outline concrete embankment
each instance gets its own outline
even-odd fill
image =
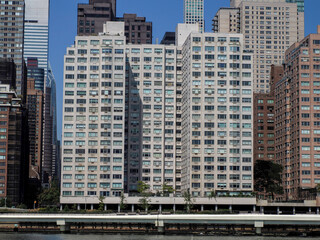
[[[211,235],[253,235],[276,236],[320,236],[320,215],[271,215],[255,214],[223,215],[122,215],[107,215],[97,214],[98,215],[89,214],[0,214],[0,231],[10,232],[13,231],[23,232],[82,233],[111,233],[160,234],[188,234]]]

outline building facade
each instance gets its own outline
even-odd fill
[[[271,68],[270,83],[271,89],[269,93],[254,93],[254,140],[254,162],[261,160],[270,161],[276,161],[275,154],[275,99],[274,88],[275,84],[283,78],[283,67],[280,65],[272,65]]]
[[[253,94],[252,83],[252,53],[244,51],[242,34],[233,34],[191,33],[186,40],[182,49],[182,167],[182,190],[190,192],[192,196],[209,196],[214,189],[220,195],[228,194],[250,193],[253,189],[253,153],[252,149],[253,137],[252,132],[253,128],[252,109]]]
[[[204,16],[204,0],[184,0],[184,23],[189,24],[193,24],[198,23],[199,25],[200,33],[204,32],[205,27]]]
[[[48,150],[44,149],[43,162],[43,167],[48,175],[49,180],[53,178],[58,178],[58,169],[59,161],[58,153],[60,146],[58,145],[57,132],[57,122],[56,89],[56,81],[50,63],[49,63],[47,84],[46,89],[46,93],[48,97],[46,100],[46,110],[47,114],[45,117],[45,124],[44,131],[45,129],[44,141],[50,145],[45,145],[50,149]],[[50,151],[51,147],[52,145],[52,151]]]
[[[264,0],[260,1],[248,0],[231,0],[231,9],[221,8],[213,19],[213,30],[216,32],[236,32],[244,34],[244,45],[246,49],[254,51],[254,88],[255,92],[270,92],[270,86],[269,81],[270,77],[270,68],[272,64],[281,64],[284,60],[284,54],[286,49],[296,42],[302,40],[304,36],[304,13],[299,3],[294,3],[284,0]]]
[[[10,59],[0,58],[0,83],[2,84],[6,84],[12,86],[12,88],[15,88],[16,86],[16,66],[13,59]]]
[[[20,94],[26,95],[26,89],[24,85],[25,79],[24,80],[25,75],[23,51],[24,47],[24,23],[25,1],[21,0],[19,1],[0,1],[0,6],[0,58],[4,58],[13,59],[16,65],[16,84],[17,92],[20,96]]]
[[[28,119],[29,141],[29,148],[30,146],[29,155],[29,178],[34,179],[41,181],[42,161],[43,135],[43,116],[44,98],[43,87],[39,87],[39,82],[44,82],[45,75],[44,74],[44,69],[38,68],[37,63],[33,61],[29,62],[30,58],[28,60],[28,69],[27,92],[27,100],[26,104],[28,112]]]
[[[116,0],[89,0],[89,4],[78,4],[77,30],[77,35],[81,36],[90,35],[98,35],[98,33],[103,32],[103,25],[106,21],[110,21],[115,20],[116,16]]]
[[[31,87],[37,89],[35,90],[40,90],[43,92],[46,80],[45,73],[45,69],[39,67],[39,63],[37,58],[27,58],[27,75],[28,79],[33,79],[34,81],[34,87]],[[30,87],[30,85],[26,88]]]
[[[171,45],[171,44],[175,45],[175,32],[166,32],[163,37],[160,43],[160,44],[167,45]]]
[[[152,44],[152,22],[146,22],[146,18],[144,17],[139,17],[138,18],[136,14],[124,14],[122,18],[117,18],[117,21],[124,22],[125,22],[125,31],[126,41],[127,43],[138,44]]]
[[[0,86],[1,99],[0,108],[1,123],[0,144],[0,153],[1,151],[0,160],[0,198],[5,198],[13,204],[16,205],[23,202],[25,197],[25,192],[28,176],[28,150],[29,152],[28,139],[27,114],[21,103],[22,101],[12,89],[10,85],[5,84]]]
[[[48,65],[49,43],[49,12],[50,0],[25,0],[25,11],[24,34],[24,57],[26,62],[28,58],[37,58],[38,62],[38,67],[44,69],[45,76],[47,76]],[[44,91],[44,84],[40,90]],[[37,89],[40,86],[36,86]]]
[[[252,53],[243,51],[242,36],[238,34],[191,33],[183,45],[126,45],[124,23],[109,22],[105,24],[104,33],[97,36],[77,36],[74,46],[68,48],[65,58],[63,128],[62,150],[61,199],[72,197],[76,203],[99,196],[111,197],[120,196],[122,192],[136,194],[139,181],[146,182],[154,194],[160,193],[165,184],[173,187],[177,196],[181,196],[183,192],[190,191],[194,197],[204,197],[216,189],[222,196],[228,192],[234,195],[252,193],[252,141],[253,137],[252,132]],[[187,37],[190,33],[180,35]]]
[[[125,129],[125,70],[126,66],[125,57],[125,48],[124,23],[119,23],[123,28],[121,36],[112,35],[108,36],[77,36],[75,46],[68,48],[65,60],[64,99],[62,150],[62,191],[62,196],[73,196],[77,197],[90,196],[119,196],[124,189],[124,177]]]
[[[275,119],[276,129],[276,156],[277,162],[283,166],[284,170],[282,178],[286,199],[302,199],[308,197],[308,190],[315,187],[320,181],[320,148],[319,144],[320,140],[319,136],[320,132],[319,112],[320,72],[320,27],[317,34],[311,34],[299,42],[294,44],[286,51],[284,69],[284,78],[275,85],[275,111],[276,115]]]

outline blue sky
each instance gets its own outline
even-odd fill
[[[57,83],[57,96],[58,128],[58,138],[61,138],[62,109],[63,89],[63,57],[67,47],[73,44],[76,35],[77,13],[77,3],[86,3],[90,0],[51,0],[50,19],[50,40],[49,57]],[[153,21],[153,42],[158,38],[160,42],[165,31],[174,31],[177,23],[183,22],[183,0],[117,0],[117,16],[121,16],[125,13],[135,13],[139,16],[144,16],[149,21]],[[305,34],[316,33],[317,24],[320,24],[320,0],[305,0]],[[229,0],[205,0],[205,17],[206,31],[210,33],[211,29],[212,19],[219,8],[229,6]]]

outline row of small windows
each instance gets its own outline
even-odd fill
[[[228,38],[229,40],[229,41],[233,43],[237,43],[240,42],[240,38],[238,37],[229,37],[231,38],[223,37],[216,37],[218,38],[212,37],[204,37],[204,40],[207,42],[214,42],[216,40],[219,42],[227,42]],[[195,42],[201,42],[203,38],[201,37],[193,37],[192,41]]]
[[[310,98],[308,97],[302,97],[301,100],[303,102],[310,102]],[[320,97],[314,97],[313,100],[315,102],[320,102]]]
[[[76,95],[81,96],[85,96],[87,95],[87,91],[82,90],[78,90],[77,92],[76,90]],[[97,90],[90,90],[89,93],[90,96],[97,96],[99,95],[99,91]],[[101,95],[112,95],[112,91],[110,90],[101,90]],[[113,92],[115,96],[123,96],[123,91],[117,90]],[[74,96],[75,94],[75,92],[73,91],[65,91],[65,96]],[[122,99],[117,99],[121,102]]]
[[[111,167],[107,165],[101,165],[99,169],[101,170],[99,171],[110,171],[111,169]],[[78,171],[82,171],[86,170],[85,166],[75,166],[75,170]],[[89,171],[97,171],[98,169],[98,167],[96,166],[88,166],[87,169]],[[112,169],[112,171],[122,171],[122,166],[113,166]],[[63,170],[66,171],[71,171],[73,170],[73,166],[63,166]],[[118,179],[121,179],[121,177],[118,177]]]
[[[311,175],[311,171],[307,170],[302,170],[302,175]],[[320,171],[316,170],[314,171],[314,175],[320,175]]]
[[[84,140],[76,140],[75,143],[76,146],[97,146],[99,145],[99,141],[93,140],[88,140],[87,142]],[[121,146],[123,145],[123,141],[119,140],[109,141],[111,140],[100,140],[100,146],[111,146],[111,141],[113,146]],[[74,142],[73,141],[69,141],[65,140],[63,144],[65,145],[63,146],[72,146]]]
[[[240,60],[240,55],[234,55],[230,54],[228,59],[228,55],[224,54],[218,54],[217,57],[218,60]],[[204,59],[209,60],[214,60],[216,55],[214,54],[205,54],[204,57]],[[201,60],[203,56],[204,55],[201,55],[193,54],[192,57],[193,60]],[[244,55],[246,56],[242,56],[242,60],[250,60],[251,58],[251,56],[248,56]]]
[[[217,76],[223,78],[223,77],[227,77],[228,75],[231,77],[236,78],[240,77],[240,72],[228,72],[222,72],[218,71],[220,72],[217,72]],[[205,71],[204,76],[207,77],[213,77],[215,76],[215,72],[211,71]],[[252,75],[252,73],[248,72],[242,72],[241,76],[244,78],[250,78]],[[192,74],[193,77],[200,77],[202,76],[202,72],[197,72],[193,71]]]
[[[144,48],[143,50],[140,48],[132,48],[130,53],[139,54],[142,52],[145,53],[150,53],[163,54],[161,53],[170,54],[174,54],[176,50],[172,49],[168,49],[156,48],[155,49],[149,48]],[[119,49],[105,48],[100,49],[90,49],[90,54],[100,54],[98,53],[106,54],[110,54],[114,52],[116,54],[123,54],[124,52],[129,53],[131,49]],[[88,50],[86,49],[78,49],[78,54],[88,54]],[[79,40],[78,43],[79,45],[84,46],[82,45],[87,45],[87,41],[85,40]],[[91,40],[90,44],[93,45],[99,45],[99,40]],[[115,44],[118,45],[122,45],[124,41],[120,40],[116,40]],[[75,54],[74,50],[69,50],[68,53],[69,55],[73,55]],[[105,41],[104,40],[102,44],[111,45],[111,42]],[[177,51],[178,55],[181,51]]]
[[[231,52],[238,52],[240,51],[240,47],[238,46],[230,46],[229,49]],[[204,48],[206,52],[209,51],[209,52],[214,51],[215,51],[215,46],[205,46]],[[225,52],[227,51],[227,47],[225,46],[218,46],[217,49],[219,52]],[[192,51],[197,52],[201,52],[202,47],[198,46],[193,46],[192,49]]]
[[[103,121],[109,121],[113,119],[114,120],[122,120],[123,117],[118,115],[116,115],[113,117],[110,115],[101,115],[100,119]],[[86,121],[87,117],[82,115],[77,115],[75,119],[77,120],[75,121]],[[66,121],[74,121],[74,116],[66,115],[64,117],[65,122]],[[90,121],[98,121],[98,116],[94,115],[90,115],[89,118]]]
[[[217,157],[217,162],[223,163],[227,162],[227,157]],[[252,158],[248,157],[243,157],[242,160],[243,163],[250,163],[252,162]],[[204,157],[204,162],[208,162],[210,163],[214,162],[214,157]],[[240,158],[236,157],[230,157],[230,162],[234,163],[235,162],[240,162]],[[192,157],[192,162],[196,163],[201,161],[201,158],[199,157]],[[237,150],[236,152],[238,152]]]
[[[76,83],[65,83],[65,87],[68,88],[72,88],[76,86],[77,88],[86,88],[88,86],[94,88],[99,87],[99,82],[91,82],[88,84],[85,82],[79,82],[75,84]],[[123,82],[101,82],[101,87],[122,87],[124,86]]]
[[[143,59],[144,62],[151,62],[153,61],[157,63],[162,63],[164,59],[163,57],[146,57],[142,58],[138,57],[131,57],[131,62],[139,62]],[[85,57],[78,57],[77,60],[78,63],[87,63],[88,61],[88,60],[92,63],[98,63],[100,62],[100,58],[98,57],[90,57],[89,59]],[[113,58],[111,57],[103,57],[101,58],[102,62],[113,62]],[[67,63],[75,63],[75,58],[71,58],[69,57],[64,61]],[[175,63],[175,59],[173,58],[165,58],[166,63]],[[114,60],[114,62],[123,62],[123,57],[115,57]],[[126,58],[126,62],[129,62],[129,58]],[[215,59],[211,57],[210,57],[209,59]]]
[[[106,197],[110,196],[110,192],[108,191],[100,191],[100,196]],[[85,191],[74,191],[74,196],[84,196]],[[73,192],[71,191],[62,191],[62,195],[65,196],[72,196]],[[112,191],[112,196],[117,196],[117,197],[121,196],[122,191]],[[116,184],[112,184],[112,187],[113,189],[118,188],[122,188],[122,183],[118,183]],[[97,192],[95,191],[87,191],[87,195],[90,196],[97,196]],[[158,189],[161,189],[161,185],[160,188]],[[103,187],[106,188],[108,187]]]
[[[164,76],[165,76],[166,79],[171,79],[175,78],[175,74],[165,73],[167,74],[163,75],[163,73],[157,73],[151,74],[153,73],[145,72],[147,73],[143,73],[143,77],[146,78],[151,78],[153,75],[155,79],[156,78],[161,78]],[[97,81],[100,77],[99,74],[89,74],[91,75],[83,74],[78,74],[76,75],[77,79],[79,79],[83,80],[88,78],[89,75],[89,79],[97,79]],[[101,78],[112,79],[112,74],[105,73],[101,73]],[[75,75],[73,74],[66,74],[65,77],[65,79],[72,80],[70,79],[75,79]],[[121,74],[114,74],[114,79],[123,79],[125,75]],[[138,78],[140,77],[140,73],[132,73],[132,75],[130,75],[134,78]],[[206,76],[210,77],[214,76],[214,72],[206,72]],[[219,76],[223,76],[222,77],[226,76],[226,73],[219,73]],[[249,77],[251,76],[251,72],[249,75],[243,73],[243,76]],[[196,76],[199,77],[198,73]]]
[[[98,183],[87,183],[86,187],[87,186],[89,188],[97,188],[99,186],[101,188],[110,188],[111,183],[100,183],[98,186]],[[78,182],[79,183],[75,182],[77,183],[74,183],[74,187],[77,188],[83,188],[85,187],[85,183]],[[63,188],[71,188],[73,187],[73,183],[69,182],[64,182],[63,184]],[[112,178],[115,179],[122,179],[120,178]],[[122,175],[118,175],[116,176],[120,176]]]
[[[229,68],[240,68],[240,64],[238,63],[229,63]],[[218,63],[217,67],[220,68],[227,68],[228,66],[228,64],[226,63]],[[252,67],[252,65],[250,64],[242,64],[242,69],[251,69]],[[213,63],[205,63],[205,67],[208,68],[214,68],[215,66],[215,64]],[[201,63],[193,63],[192,66],[194,68],[201,68]]]
[[[206,174],[202,175],[198,174],[192,174],[192,179],[200,179],[204,178],[206,180],[214,180],[215,178],[214,174]],[[241,179],[241,175],[239,174],[230,174],[229,177],[230,180],[239,180]],[[228,178],[228,174],[218,174],[217,176],[217,180],[227,180]],[[252,180],[252,175],[243,174],[242,176],[242,180]]]
[[[241,124],[239,123],[229,123],[229,127],[232,128],[240,128]],[[252,124],[250,123],[243,123],[242,126],[243,129],[247,129],[252,127]],[[219,123],[218,121],[217,126],[219,128],[227,128],[227,123],[223,122],[224,123]],[[194,131],[192,132],[193,136],[201,136],[201,132],[199,131]],[[205,119],[212,120],[214,116],[210,115],[205,115]],[[197,116],[196,116],[192,119],[197,120]],[[199,115],[199,119],[200,121],[200,117]]]
[[[204,148],[203,150],[204,154],[213,154],[214,152],[214,148]],[[227,149],[225,148],[218,148],[217,151],[218,154],[227,154]],[[201,153],[201,149],[199,148],[192,148],[191,151],[194,154],[199,154]],[[252,149],[242,149],[241,152],[243,154],[252,154]],[[230,153],[233,154],[240,154],[240,149],[229,149]]]
[[[100,153],[103,154],[111,154],[111,151],[112,150],[103,148],[104,149],[100,149]],[[75,154],[84,154],[86,153],[86,149],[75,149]],[[73,149],[64,149],[63,152],[65,154],[74,154],[74,153]],[[122,154],[123,152],[123,150],[121,149],[113,149],[112,153],[115,154]],[[98,153],[98,150],[96,149],[88,149],[88,153],[94,154]],[[98,159],[96,158],[88,158],[88,161],[92,160]]]
[[[151,70],[153,69],[158,71],[163,70],[163,66],[161,65],[153,65],[155,66],[149,65],[144,65],[143,68],[145,70]],[[112,70],[112,65],[102,65],[101,69],[104,70]],[[90,67],[90,71],[97,71],[101,68],[99,66],[93,65],[91,66]],[[172,66],[165,66],[165,68],[164,69],[168,71],[174,71],[176,67]],[[77,67],[78,71],[85,71],[87,70],[87,66],[79,66]],[[132,70],[140,70],[140,65],[133,65],[131,66],[130,66]],[[123,70],[123,66],[121,65],[115,65],[114,68],[114,70]],[[74,71],[74,66],[66,66],[66,71]],[[243,65],[243,67],[248,66],[252,66],[250,65]],[[230,65],[230,66],[235,67],[235,66]],[[209,65],[208,66],[209,68]]]
[[[215,141],[211,139],[205,140],[207,139],[203,140],[203,141],[205,145],[214,145],[215,143]],[[240,144],[240,140],[229,140],[229,145],[238,145]],[[247,145],[251,146],[252,145],[252,141],[250,140],[243,140],[241,141],[242,145]],[[218,145],[227,145],[228,140],[218,140],[216,141]],[[202,140],[192,140],[192,144],[195,145],[201,145]],[[213,136],[211,135],[206,135],[206,133],[209,134],[213,134],[213,132],[211,133],[207,131],[205,132],[205,136]],[[240,134],[239,135],[240,137]]]
[[[192,183],[192,188],[201,188],[201,184],[202,185],[205,187],[203,188],[214,188],[214,183],[202,183],[204,184],[198,183]],[[238,188],[236,189],[240,188],[241,183],[230,183],[229,186],[231,188]],[[243,189],[250,189],[252,188],[252,184],[250,183],[243,183],[242,186]],[[219,183],[217,184],[218,188],[226,188],[227,186],[227,184],[225,183]]]
[[[111,129],[111,125],[107,123],[101,123],[101,128],[110,129]],[[99,127],[99,125],[97,124],[88,124],[88,128],[91,129],[98,129]],[[76,129],[84,129],[86,128],[86,124],[82,124],[78,123],[80,124],[74,124],[76,125]],[[123,129],[123,124],[113,124],[113,129]],[[74,125],[72,124],[64,124],[64,129],[73,129]]]

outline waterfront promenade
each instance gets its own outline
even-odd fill
[[[63,232],[69,232],[73,230],[84,230],[89,228],[94,231],[106,231],[111,230],[120,232],[124,231],[128,232],[136,230],[163,234],[174,231],[175,233],[181,231],[184,233],[202,231],[206,232],[211,231],[216,231],[222,229],[229,231],[244,231],[254,233],[259,235],[265,232],[275,232],[279,230],[289,232],[295,231],[299,232],[310,231],[314,231],[318,232],[320,229],[320,215],[275,215],[253,214],[221,215],[164,215],[160,214],[154,215],[132,215],[128,214],[124,215],[108,214],[38,214],[0,214],[0,224],[10,224],[14,226],[17,231],[24,231],[28,230],[28,225],[30,229],[37,229],[45,227],[48,229],[57,229]]]

